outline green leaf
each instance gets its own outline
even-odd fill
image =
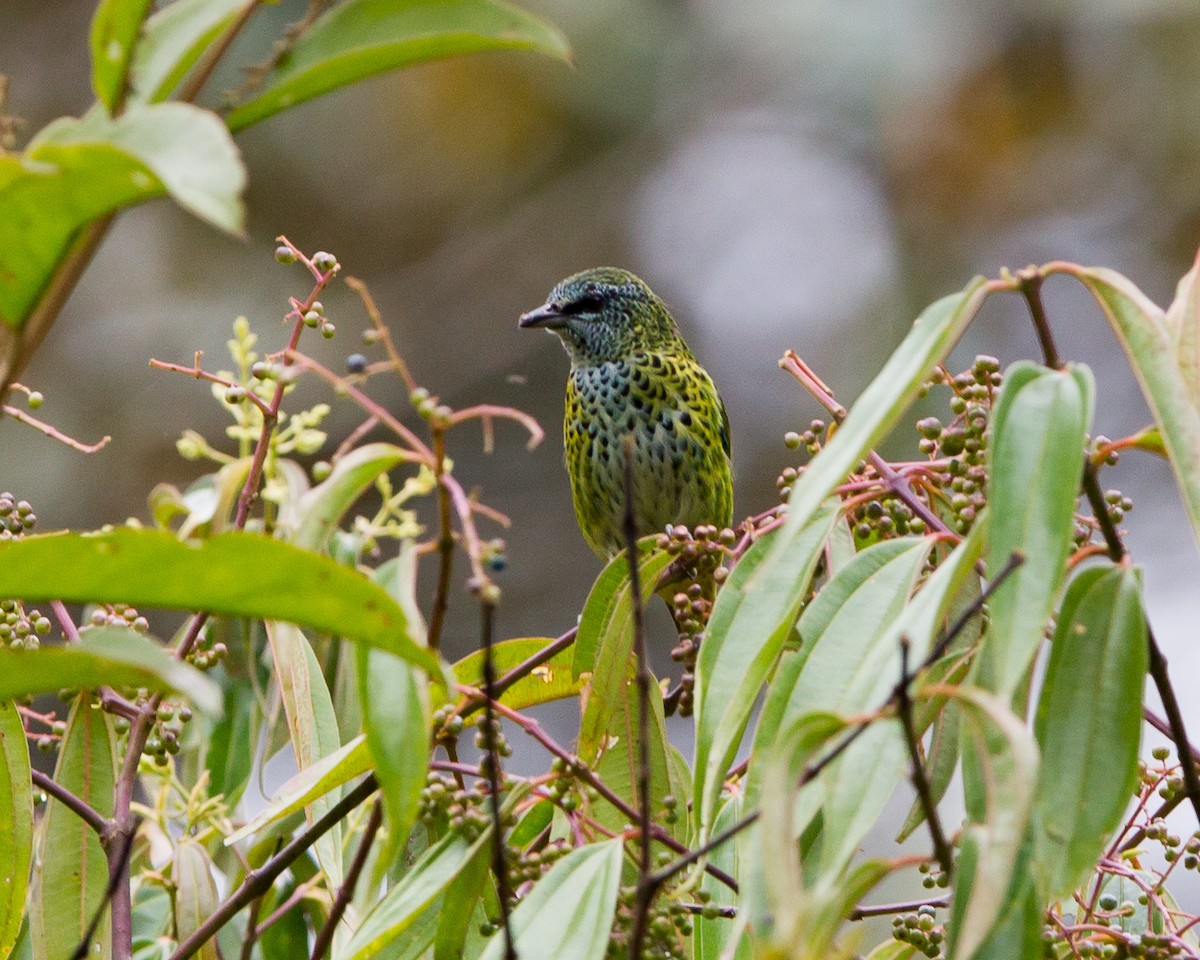
[[[776,540],[782,546],[799,528],[803,527],[857,464],[893,427],[918,395],[935,366],[947,355],[978,311],[989,292],[985,278],[977,277],[958,293],[944,297],[926,308],[880,372],[855,403],[829,442],[812,461],[793,486],[788,505],[787,519],[781,532],[788,535]]]
[[[989,693],[973,687],[959,687],[951,693],[962,708],[964,766],[970,767],[964,780],[970,819],[963,832],[960,856],[956,867],[951,907],[949,957],[953,960],[970,960],[1014,900],[1013,884],[1031,810],[1038,766],[1037,748],[1023,722],[1009,709],[1006,702]],[[1018,881],[1016,893],[1023,898]]]
[[[228,836],[225,841],[226,845],[232,845],[294,814],[313,802],[370,770],[372,762],[364,735],[359,735],[340,748],[298,772],[277,791],[269,806]]]
[[[122,602],[141,608],[199,609],[226,615],[287,621],[394,653],[433,673],[439,669],[435,656],[405,635],[405,613],[381,588],[359,573],[324,557],[254,534],[226,533],[198,545],[184,544],[162,531],[122,528],[96,534],[51,534],[0,543],[0,596],[46,601],[58,599],[68,602]]]
[[[274,674],[285,710],[290,738],[297,767],[302,770],[341,749],[341,739],[331,696],[311,645],[301,630],[293,624],[267,621],[266,629],[274,666]],[[341,884],[341,825],[337,824],[316,842],[315,848],[319,862],[335,887]],[[325,814],[341,796],[336,793],[314,800],[306,809],[306,817],[310,825]]]
[[[91,27],[92,85],[98,98],[111,115],[121,101],[136,41],[152,0],[101,0],[94,15]]]
[[[358,447],[336,461],[328,477],[301,497],[296,507],[298,522],[292,541],[299,547],[319,552],[325,550],[329,539],[343,516],[365,491],[369,489],[380,475],[411,459],[411,454],[403,448],[387,443],[373,443]]]
[[[40,874],[35,870],[35,891],[31,916],[35,958],[53,960],[72,956],[103,898],[108,881],[107,862],[97,834],[73,812],[52,799],[40,823]],[[75,698],[60,745],[54,780],[105,817],[112,816],[113,792],[118,769],[116,738],[108,714],[92,708],[88,694]],[[101,948],[88,955],[108,960],[111,944],[107,917],[98,929],[92,944]]]
[[[380,785],[388,828],[387,837],[379,862],[384,868],[403,846],[417,817],[427,774],[432,721],[426,674],[394,655],[360,646],[356,651],[358,687],[366,739]],[[425,627],[416,611],[417,554],[414,542],[404,541],[397,559],[377,569],[375,578],[407,613],[405,631],[411,641],[423,647],[426,643]]]
[[[131,103],[157,102],[166,99],[213,41],[234,19],[239,9],[245,6],[245,0],[175,0],[146,19],[141,40],[136,46],[130,72],[131,93],[129,99]]]
[[[578,742],[578,752],[585,763],[593,764],[606,745],[608,738],[626,703],[627,688],[633,675],[633,609],[627,560],[623,552],[613,559],[598,578],[585,604],[575,645],[573,668],[576,677],[591,669]],[[653,596],[657,580],[673,559],[668,553],[654,548],[654,538],[643,538],[639,548],[639,570],[643,604]]]
[[[47,126],[21,155],[0,155],[0,303],[0,325],[19,332],[78,230],[91,222],[123,208],[170,193],[186,209],[221,229],[240,234],[244,216],[240,198],[246,174],[228,131],[214,114],[183,103],[131,107],[114,121],[97,109],[81,120],[63,118]]]
[[[515,951],[522,960],[602,960],[607,950],[621,876],[623,840],[619,837],[575,849],[554,864],[512,913],[511,922]],[[504,933],[501,929],[491,940],[479,960],[499,960],[504,957]]]
[[[169,655],[162,647],[130,629],[115,627],[97,627],[84,631],[78,644],[55,647],[42,647],[34,651],[0,648],[0,701],[55,692],[61,689],[94,689],[104,686],[146,688],[164,693],[181,693],[200,709],[216,715],[222,711],[222,698],[219,688],[199,671]]]
[[[1130,569],[1106,564],[1086,569],[1072,580],[1060,611],[1034,725],[1042,760],[1036,800],[1038,830],[1034,856],[1040,894],[1047,899],[1067,896],[1090,873],[1109,836],[1122,824],[1129,797],[1136,791],[1142,719],[1141,701],[1149,655],[1138,573]]]
[[[213,863],[206,850],[202,845],[185,836],[175,848],[172,872],[172,880],[175,886],[175,927],[176,939],[181,941],[196,931],[216,910],[220,902],[213,875]],[[209,939],[202,944],[196,956],[204,960],[221,960],[215,939]]]
[[[509,707],[519,710],[532,706],[577,696],[586,683],[573,677],[574,650],[568,646],[504,690],[499,699]],[[525,637],[504,641],[493,646],[493,660],[498,677],[502,675],[540,652],[556,639],[547,637]],[[452,668],[458,683],[481,689],[483,685],[483,651],[478,649],[455,663]],[[435,685],[434,697],[446,700],[444,687]]]
[[[242,234],[245,213],[240,197],[246,183],[246,173],[237,148],[221,120],[214,113],[189,104],[165,103],[128,108],[121,116],[111,120],[94,111],[80,119],[60,118],[41,130],[26,152],[30,159],[42,160],[42,154],[55,148],[64,150],[89,144],[106,144],[139,161],[179,205],[209,224],[232,234]]]
[[[1200,544],[1200,354],[1197,350],[1196,325],[1200,300],[1199,267],[1195,266],[1181,279],[1173,303],[1165,313],[1126,278],[1111,270],[1062,264],[1047,270],[1071,274],[1080,280],[1098,302],[1123,347],[1147,401],[1166,448],[1196,539]]]
[[[826,540],[837,518],[836,510],[826,509],[814,516],[808,525],[798,528],[787,526],[752,546],[742,557],[717,596],[697,662],[695,693],[696,750],[694,764],[694,811],[701,838],[708,837],[717,810],[720,791],[761,688],[770,673],[795,622]]]
[[[234,132],[285,109],[370,76],[423,61],[490,49],[528,49],[568,61],[570,54],[565,38],[551,25],[519,9],[493,0],[410,0],[401,4],[391,0],[348,0],[325,13],[302,34],[254,99],[232,111],[226,121]]]
[[[1024,561],[989,601],[990,626],[978,660],[979,684],[1010,700],[1020,685],[1042,639],[1061,584],[1072,543],[1073,519],[1083,466],[1084,445],[1092,411],[1093,380],[1086,366],[1056,372],[1024,361],[1009,368],[994,411],[989,456],[989,500],[992,530],[986,564],[989,576],[995,576],[1016,552],[1024,556]]]
[[[0,876],[5,880],[0,885],[0,958],[8,957],[21,931],[33,847],[33,812],[29,750],[20,716],[14,703],[0,703]]]

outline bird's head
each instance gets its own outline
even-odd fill
[[[588,366],[621,359],[636,351],[669,348],[686,351],[672,317],[663,303],[643,281],[626,270],[601,266],[570,276],[556,285],[543,305],[520,316],[519,327],[548,329],[559,337],[575,366]]]

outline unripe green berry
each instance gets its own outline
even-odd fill
[[[278,262],[285,265],[291,264],[296,262],[296,256],[292,249],[284,244],[276,247],[274,255]]]

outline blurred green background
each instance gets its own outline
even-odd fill
[[[39,414],[84,441],[114,435],[103,452],[85,457],[10,421],[0,421],[0,486],[33,501],[43,530],[146,517],[145,496],[159,479],[186,485],[198,468],[178,458],[173,441],[186,426],[217,438],[227,419],[202,384],[147,368],[150,356],[188,363],[196,348],[221,367],[233,317],[246,313],[269,349],[282,342],[286,296],[307,293],[307,275],[273,262],[274,237],[282,232],[304,249],[334,251],[347,273],[367,280],[418,380],[455,406],[483,400],[521,406],[547,426],[547,442],[530,454],[517,428],[500,427],[496,452],[484,457],[470,427],[452,438],[457,473],[513,519],[499,628],[504,635],[556,634],[570,626],[599,567],[575,530],[558,431],[566,359],[551,336],[518,331],[515,320],[564,275],[600,263],[623,265],[642,275],[672,306],[691,345],[718,381],[732,420],[740,517],[771,505],[777,471],[792,461],[780,438],[821,412],[775,365],[783,350],[794,347],[849,404],[925,304],[977,274],[1058,258],[1115,267],[1164,304],[1200,242],[1200,8],[1184,0],[811,0],[538,0],[524,3],[561,27],[576,51],[574,69],[527,53],[476,55],[384,76],[285,113],[238,138],[250,172],[248,243],[225,238],[163,201],[122,216],[23,380],[48,396]],[[1200,668],[1194,626],[1200,619],[1197,554],[1165,464],[1134,456],[1105,476],[1137,501],[1127,523],[1133,555],[1146,566],[1150,613],[1179,682],[1193,731],[1200,731],[1200,701],[1186,693]],[[89,0],[1,0],[0,72],[10,75],[10,109],[23,119],[20,142],[56,116],[81,113],[92,102],[86,59]],[[1063,356],[1091,362],[1099,377],[1097,431],[1116,437],[1150,419],[1110,331],[1090,301],[1063,279],[1045,291]],[[1023,307],[1016,297],[989,305],[955,357],[965,366],[976,351],[997,354],[1003,363],[1038,354]],[[309,347],[334,367],[360,348],[358,300],[341,285],[324,300],[340,336]],[[260,49],[305,7],[287,0],[255,20],[243,46]],[[453,653],[477,642],[472,605],[462,603],[448,640]],[[359,419],[344,403],[330,422],[332,447]],[[207,103],[241,79],[231,70],[209,83]],[[402,393],[378,380],[378,392],[408,414]],[[315,384],[302,397],[329,399]]]

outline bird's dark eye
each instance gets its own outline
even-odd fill
[[[583,296],[562,305],[560,312],[566,315],[575,315],[596,312],[602,309],[604,301],[601,296],[593,294]]]

